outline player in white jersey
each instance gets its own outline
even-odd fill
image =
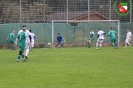
[[[25,31],[27,38],[26,37],[26,41],[25,50],[26,48],[25,53],[25,58],[28,59],[28,56],[27,58],[29,51],[29,47],[31,43],[31,36],[29,30],[26,29],[26,33]],[[27,27],[25,26],[24,24],[22,29]],[[21,29],[18,33],[18,34],[22,32],[22,31]],[[16,40],[16,45],[17,43],[17,38]]]
[[[31,49],[31,48],[35,47],[34,46],[35,34],[31,31],[33,30],[29,30],[31,37],[31,42],[32,40],[30,47],[30,51]]]
[[[132,34],[129,29],[127,29],[127,33],[125,43],[125,47],[127,47],[127,45],[131,46],[131,45],[130,41],[131,43]]]
[[[102,46],[102,42],[103,44],[105,32],[103,31],[99,28],[98,29],[98,33],[97,38],[96,49],[97,51],[99,44],[100,46],[101,48]]]

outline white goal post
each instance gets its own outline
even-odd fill
[[[118,20],[52,20],[52,49],[54,46],[54,32],[55,28],[54,30],[54,24],[57,23],[90,23],[90,22],[94,23],[94,22],[96,23],[99,22],[97,23],[101,22],[105,22],[103,23],[108,22],[110,22],[115,26],[118,28],[118,46],[120,42],[120,21]],[[118,22],[118,24],[117,25],[112,22]]]

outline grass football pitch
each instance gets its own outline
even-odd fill
[[[121,47],[120,46],[118,50],[114,50],[113,47],[103,47],[102,50],[98,49],[99,50],[95,50],[95,47],[90,48],[84,47],[72,47],[74,48],[53,49],[47,48],[49,49],[44,49],[42,48],[38,49],[34,49],[30,52],[28,56],[28,60],[25,62],[16,62],[17,57],[18,53],[18,50],[9,50],[11,49],[4,50],[0,50],[0,88],[133,88],[133,47],[127,48]]]

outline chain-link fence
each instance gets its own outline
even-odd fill
[[[93,15],[97,15],[101,17],[104,19],[109,20],[107,19],[114,20],[119,20],[122,22],[131,22],[133,21],[132,14],[129,13],[127,16],[120,16],[117,14],[116,13],[114,9],[114,4],[116,1],[119,2],[126,1],[128,4],[128,11],[130,7],[130,5],[129,1],[131,1],[133,2],[132,0],[0,0],[0,23],[38,23],[50,22],[53,20],[69,20],[73,19],[78,20],[83,20],[86,15],[89,17],[85,19],[88,20],[88,18],[98,20],[97,16],[96,16],[93,18],[90,17]]]

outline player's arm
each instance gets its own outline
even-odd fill
[[[65,42],[65,40],[63,36],[61,36],[63,42]]]
[[[19,34],[23,31],[21,30],[20,29],[16,38],[15,44],[17,45],[18,40],[19,36]]]
[[[15,33],[13,36],[13,39],[15,39]]]
[[[35,41],[36,37],[34,33],[33,34],[34,39]]]
[[[26,42],[27,40],[29,47],[31,43],[30,37],[25,34]],[[28,37],[30,38],[27,38]]]
[[[99,38],[99,34],[98,33],[97,38]]]
[[[117,38],[118,40],[118,36],[117,34]]]
[[[116,31],[115,34],[118,40],[118,36]]]
[[[92,38],[96,37],[95,36],[95,33],[93,31],[93,37]]]
[[[132,36],[132,34],[130,37],[131,40]]]
[[[30,42],[32,42],[32,38],[30,34],[29,36]]]
[[[95,37],[95,35],[94,33],[91,39]]]
[[[65,42],[65,38],[63,38],[64,44]]]
[[[15,43],[15,45],[17,45],[19,37],[19,35],[17,35]]]

